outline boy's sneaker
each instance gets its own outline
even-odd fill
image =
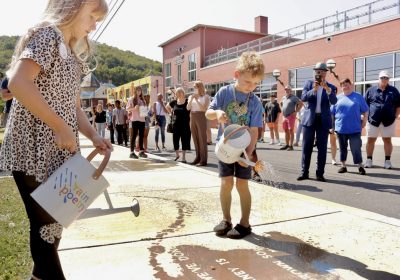
[[[277,144],[279,145],[277,146],[282,146],[284,144],[278,140]]]
[[[138,159],[138,156],[134,153],[136,152],[131,152],[130,156],[129,157],[133,159]]]
[[[245,237],[250,234],[251,234],[252,230],[250,226],[249,227],[245,227],[239,224],[236,225],[236,226],[227,233],[227,237],[233,239],[240,239]]]
[[[282,147],[281,146],[280,150],[286,150],[290,147],[287,145],[286,145]]]
[[[367,168],[372,168],[373,163],[372,160],[373,159],[367,159],[365,164],[364,167]]]
[[[285,150],[289,151],[293,151],[293,149],[294,151],[293,146],[287,146],[289,147]]]
[[[384,168],[387,169],[392,169],[392,165],[390,160],[385,160],[384,164]]]
[[[213,230],[216,234],[216,235],[221,236],[226,235],[232,228],[232,223],[229,222],[225,220],[222,220],[219,224],[215,226]]]
[[[332,159],[332,165],[337,165],[337,161],[334,159]]]
[[[269,143],[269,145],[274,145],[275,144],[274,140],[271,140]]]
[[[366,175],[366,172],[364,168],[360,166],[358,169],[359,169],[359,174],[362,175]]]

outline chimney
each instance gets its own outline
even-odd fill
[[[268,17],[263,16],[259,16],[255,18],[255,32],[260,33],[264,33],[262,34],[268,35]]]

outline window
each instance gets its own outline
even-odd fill
[[[368,57],[364,57],[355,59],[354,64],[354,71],[355,91],[359,92],[363,95],[369,87],[377,85],[379,80],[378,76],[380,71],[385,70],[389,72],[392,77],[390,80],[390,84],[394,85],[396,88],[400,89],[400,52],[386,54],[376,55]]]
[[[178,84],[182,84],[182,65],[180,64],[178,65],[177,66],[177,71],[178,69],[177,73],[178,71],[177,77],[178,75],[177,80]]]
[[[275,93],[276,95],[277,91],[277,83],[276,79],[272,76],[272,73],[268,73],[260,83],[254,91],[254,92],[260,99],[263,103],[267,102],[270,98],[271,94]]]
[[[289,70],[289,84],[291,87],[295,95],[300,98],[305,83],[309,80],[314,80],[314,78],[313,67],[304,67],[306,68],[301,68],[293,69]]]
[[[126,98],[128,98],[130,97],[130,89],[127,89],[125,90]]]
[[[165,70],[164,68],[165,74],[165,79],[166,87],[168,87],[172,85],[172,80],[171,67],[171,63],[167,63],[166,65],[165,63]]]
[[[196,79],[196,54],[194,53],[188,56],[188,80],[189,82],[197,80]]]
[[[385,70],[389,71],[389,73],[393,73],[393,54],[388,54],[386,55],[367,57],[365,60],[365,79],[366,81],[371,80],[377,80],[380,71]]]
[[[227,81],[221,82],[219,83],[207,84],[206,83],[205,88],[208,94],[213,97],[218,92],[221,87],[234,83],[234,81],[233,80],[229,80]]]
[[[355,82],[363,82],[365,80],[364,77],[364,70],[365,72],[364,65],[364,59],[356,59],[355,62]]]

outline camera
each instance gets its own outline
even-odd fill
[[[314,77],[316,82],[320,84],[322,82],[322,78],[321,75],[317,74],[316,73],[315,77]]]

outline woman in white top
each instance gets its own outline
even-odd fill
[[[135,90],[133,97],[129,99],[126,108],[127,111],[130,112],[130,117],[129,121],[131,122],[132,126],[132,132],[130,142],[130,150],[131,148],[130,158],[138,159],[138,156],[140,157],[147,158],[147,155],[145,154],[143,145],[144,141],[145,117],[147,114],[147,106],[143,96],[142,89],[139,85]],[[139,156],[135,154],[136,139],[139,134],[139,151],[140,149]]]
[[[207,165],[208,154],[207,143],[207,136],[206,132],[207,128],[207,120],[205,116],[205,111],[207,110],[210,103],[210,98],[205,92],[204,84],[200,81],[196,81],[194,84],[194,92],[189,98],[188,102],[187,109],[191,111],[190,118],[190,125],[192,136],[196,151],[196,156],[193,162],[191,163],[192,165],[203,166]]]
[[[159,136],[161,130],[161,134],[162,148],[164,150],[166,150],[165,145],[165,134],[166,120],[167,110],[163,101],[163,95],[164,94],[160,93],[157,96],[157,100],[154,104],[153,107],[153,111],[156,124],[155,139],[156,147],[157,151],[161,151],[158,144]]]

